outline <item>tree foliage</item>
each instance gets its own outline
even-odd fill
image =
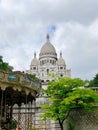
[[[64,120],[68,118],[70,113],[73,109],[78,108],[84,109],[88,111],[91,111],[96,110],[95,103],[98,102],[98,96],[94,91],[90,89],[84,88],[83,87],[85,83],[84,81],[78,78],[77,79],[67,78],[60,78],[58,81],[54,81],[50,82],[45,92],[49,97],[49,104],[46,104],[42,106],[43,107],[41,108],[46,110],[45,113],[41,116],[45,119],[46,118],[51,118],[51,119],[59,121],[60,126],[61,130],[63,130],[63,124]]]
[[[33,79],[37,79],[36,75],[34,74],[29,74],[29,77]]]
[[[93,86],[98,87],[98,74],[96,74],[96,76],[94,78],[93,82]]]
[[[98,101],[98,95],[92,90],[88,88],[84,89],[86,88],[81,88],[80,90],[79,88],[75,90],[71,93],[69,93],[67,94],[67,98],[66,98],[62,101],[62,105],[64,105],[65,106],[66,104],[66,109],[68,112],[69,108],[71,110],[75,108],[79,108],[84,109],[88,111],[96,111],[97,113],[97,108],[95,107],[95,103],[97,103]]]
[[[13,67],[8,64],[8,63],[3,61],[2,56],[0,56],[0,69],[3,70],[8,71],[12,71],[13,69]]]
[[[90,87],[98,87],[98,74],[96,74],[94,78],[91,80],[90,79],[89,86]]]

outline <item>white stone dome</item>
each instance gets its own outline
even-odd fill
[[[34,57],[32,61],[31,60],[31,65],[34,66],[38,65],[38,61],[36,57],[36,53],[34,53]]]
[[[39,59],[47,57],[52,57],[56,59],[57,59],[57,54],[54,46],[50,43],[49,36],[50,35],[47,35],[47,39],[46,43],[42,46],[39,56]]]
[[[60,51],[60,57],[57,62],[58,65],[61,66],[65,66],[66,65],[64,59],[62,57],[62,53]]]

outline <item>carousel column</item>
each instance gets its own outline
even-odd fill
[[[18,107],[18,129],[21,130],[21,104],[19,104]]]
[[[32,104],[33,103],[29,102],[28,109],[28,121],[29,127],[31,130],[32,126]]]
[[[10,130],[10,124],[12,120],[12,106],[9,105],[11,104],[8,104],[7,109],[6,118],[8,130]]]
[[[13,106],[10,106],[10,121],[12,121],[12,116],[13,110]]]
[[[4,104],[4,118],[6,119],[7,110],[6,97],[6,92],[5,90],[5,94],[4,99],[5,97],[4,101],[5,99]]]
[[[30,124],[29,119],[30,121],[29,116],[30,114],[29,109],[30,111],[29,106],[29,102],[28,105],[28,115],[27,113],[28,117],[28,128],[30,128],[30,125],[29,122]]]
[[[26,94],[25,105],[25,129],[27,129],[27,96]]]
[[[1,125],[1,123],[3,115],[3,91],[2,89],[1,98],[1,105],[0,103],[1,107],[0,110],[1,108],[0,113],[0,130],[2,128]]]
[[[31,112],[30,116],[30,120],[31,120],[30,124],[32,127],[32,100],[30,103],[30,114]]]
[[[34,129],[36,129],[36,100],[34,100]]]
[[[34,127],[34,121],[33,123],[34,117],[34,111],[33,100],[30,102],[30,124],[31,128]]]
[[[27,115],[28,119],[27,117],[27,123],[28,129],[31,129],[31,108],[30,110],[31,106],[29,101],[27,109],[28,111],[27,110]]]

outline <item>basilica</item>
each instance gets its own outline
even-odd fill
[[[57,75],[57,76],[62,77],[71,77],[71,70],[66,68],[66,64],[62,56],[62,55],[61,51],[58,59],[57,55],[56,50],[54,46],[51,44],[50,39],[48,34],[46,37],[46,41],[43,45],[41,49],[39,54],[39,58],[37,60],[36,53],[34,53],[34,56],[32,60],[30,65],[30,69],[26,71],[28,72],[27,73],[35,75],[41,80],[42,85],[42,89],[46,89],[47,87],[47,83],[50,81],[54,81],[55,79],[54,77]],[[45,130],[60,130],[60,128],[58,124],[58,122],[53,121],[49,119],[50,120],[45,120],[45,121],[40,118],[40,114],[41,114],[44,112],[40,109],[42,104],[47,104],[48,102],[47,97],[48,96],[44,95],[43,91],[41,92],[40,93],[36,99],[35,104],[36,108],[34,121],[35,123],[34,127],[38,129]],[[51,76],[54,75],[55,75],[55,76]]]
[[[46,37],[46,41],[45,43],[42,47],[39,54],[39,59],[37,59],[36,54],[37,53],[34,53],[34,57],[31,62],[30,66],[30,70],[28,70],[28,73],[33,74],[35,74],[43,83],[47,83],[48,81],[52,81],[53,79],[53,77],[49,76],[49,74],[53,74],[57,75],[61,77],[71,77],[71,70],[66,68],[66,64],[62,56],[62,52],[61,51],[59,57],[57,57],[57,55],[55,47],[51,44],[50,39],[48,33]]]

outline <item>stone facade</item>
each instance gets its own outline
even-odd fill
[[[30,66],[30,70],[26,71],[31,74],[35,74],[38,78],[42,80],[42,82],[45,82],[53,80],[53,77],[49,76],[49,74],[53,74],[63,77],[71,77],[71,70],[66,68],[66,65],[64,60],[62,56],[62,54],[60,51],[60,55],[58,59],[57,54],[55,48],[50,42],[49,35],[47,35],[46,42],[42,47],[39,54],[39,59],[37,59],[36,54],[37,53],[34,53],[34,57],[31,62]]]
[[[45,44],[42,47],[39,54],[39,59],[37,59],[36,54],[37,53],[34,53],[34,57],[31,62],[30,67],[30,68],[27,72],[27,73],[32,74],[34,74],[41,80],[42,84],[42,88],[45,89],[47,88],[47,82],[50,81],[55,80],[51,74],[56,75],[62,77],[71,77],[71,70],[66,68],[66,64],[62,56],[62,54],[60,51],[60,55],[58,59],[57,54],[55,48],[50,42],[49,35],[47,35]],[[43,113],[41,109],[40,111],[40,106],[45,103],[47,102],[47,97],[42,93],[41,92],[38,98],[36,98],[36,107],[39,109],[36,109],[35,116],[35,128],[37,128],[41,130],[60,130],[59,125],[58,123],[51,120],[48,120],[44,121],[40,118],[40,114]]]

